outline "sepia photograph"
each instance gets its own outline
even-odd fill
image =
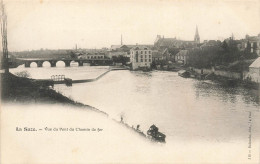
[[[124,163],[156,163],[215,164],[260,164],[260,0],[255,0],[0,0],[1,43],[0,48],[1,83],[0,118],[0,164],[47,164]]]

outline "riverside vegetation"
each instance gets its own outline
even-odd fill
[[[59,93],[52,89],[49,85],[48,80],[36,80],[28,78],[29,74],[25,72],[21,72],[17,74],[18,76],[8,73],[1,74],[1,100],[4,102],[30,103],[34,103],[55,104],[60,104],[74,106],[82,108],[86,108],[97,111],[103,113],[107,115],[107,114],[93,107],[75,101]]]

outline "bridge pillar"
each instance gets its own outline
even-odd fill
[[[25,62],[25,66],[26,68],[30,67],[31,62]]]
[[[38,61],[37,63],[37,67],[42,67],[43,66],[43,62],[42,61]]]
[[[79,62],[78,60],[79,66],[83,66],[83,61],[80,60]]]
[[[63,61],[65,62],[65,66],[68,67],[70,67],[70,62],[72,61]]]
[[[56,67],[56,61],[50,61],[51,67]]]

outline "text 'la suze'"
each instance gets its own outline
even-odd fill
[[[34,128],[24,127],[25,128],[16,127],[16,131],[38,131]]]

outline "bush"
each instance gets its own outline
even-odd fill
[[[25,78],[29,78],[31,76],[29,72],[27,71],[23,71],[15,73],[16,76]]]

